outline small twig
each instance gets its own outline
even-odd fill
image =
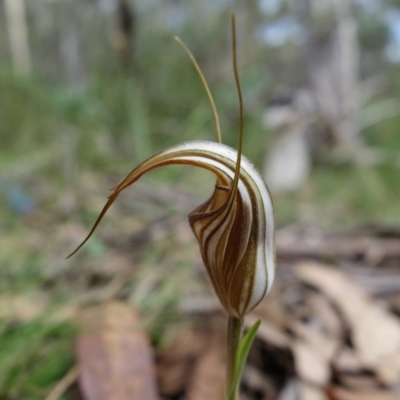
[[[78,366],[74,366],[55,386],[50,392],[46,398],[44,399],[47,400],[58,400],[61,396],[68,388],[68,387],[72,385],[77,378],[79,374]]]

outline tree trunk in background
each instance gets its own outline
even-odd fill
[[[118,41],[116,43],[118,52],[120,52],[123,63],[129,71],[135,64],[135,50],[134,45],[135,23],[135,15],[132,6],[128,0],[118,0],[117,16],[119,33],[118,37]]]
[[[24,0],[5,0],[5,6],[7,22],[7,26],[12,60],[13,66],[16,73],[20,76],[26,76],[30,74],[31,70],[31,63],[28,39],[28,33],[26,20],[25,5]]]
[[[308,14],[310,21],[311,33],[308,45],[307,63],[311,84],[311,88],[315,96],[318,118],[321,125],[331,136],[338,148],[352,157],[362,144],[359,134],[359,127],[356,115],[359,108],[357,95],[359,66],[359,46],[357,38],[356,24],[352,14],[352,0],[308,0]]]
[[[78,5],[76,0],[67,0],[59,4],[60,9],[58,13],[59,39],[59,51],[61,67],[66,81],[69,85],[77,87],[84,86],[87,80],[87,72],[80,40],[80,33],[77,18],[78,17],[77,13]]]
[[[265,160],[263,174],[270,189],[273,194],[280,193],[288,193],[297,191],[304,183],[307,179],[311,171],[312,166],[311,147],[311,137],[310,133],[312,125],[314,121],[315,105],[311,94],[305,90],[298,90],[291,95],[285,102],[271,105],[263,116],[264,123],[268,128],[272,134]]]

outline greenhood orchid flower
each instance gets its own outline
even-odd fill
[[[260,321],[256,322],[242,339],[243,317],[259,303],[270,289],[274,279],[275,269],[274,240],[274,220],[272,202],[267,186],[255,166],[242,154],[243,122],[243,104],[237,69],[236,54],[235,21],[232,13],[231,20],[233,43],[233,61],[235,80],[238,91],[240,111],[240,125],[238,147],[237,151],[221,143],[221,136],[218,116],[214,102],[206,81],[194,57],[184,44],[176,38],[189,56],[199,75],[207,92],[214,118],[217,134],[218,142],[206,141],[193,141],[181,143],[161,151],[150,157],[135,168],[118,184],[112,188],[112,192],[89,234],[79,246],[69,257],[76,253],[91,236],[110,207],[122,191],[137,181],[143,174],[160,167],[175,164],[186,164],[206,169],[214,173],[216,177],[215,188],[210,198],[189,214],[189,223],[199,244],[201,255],[214,289],[222,305],[228,314],[226,396],[226,400],[237,400],[240,380],[248,353],[257,331]]]
[[[262,177],[254,165],[242,155],[243,111],[240,87],[236,67],[236,55],[234,46],[234,58],[235,76],[238,88],[241,117],[241,124],[238,151],[218,142],[206,141],[192,141],[179,144],[166,149],[150,157],[135,168],[118,184],[113,188],[108,200],[87,237],[71,255],[75,254],[89,238],[95,230],[108,209],[114,202],[122,191],[137,181],[142,175],[156,168],[174,164],[185,164],[203,168],[215,173],[216,183],[214,191],[209,199],[189,214],[189,223],[198,241],[203,260],[214,289],[221,303],[230,317],[241,318],[255,307],[270,289],[274,279],[275,267],[274,244],[274,222],[272,202],[268,189]],[[177,39],[191,58],[202,79],[211,103],[219,139],[220,138],[218,118],[212,97],[204,78],[193,56],[182,42]]]
[[[228,314],[238,317],[245,315],[258,304],[270,288],[274,277],[274,232],[272,203],[266,186],[260,174],[251,162],[232,148],[216,142],[206,141],[192,141],[173,146],[150,157],[132,171],[115,187],[89,235],[81,245],[82,246],[94,231],[108,209],[123,190],[134,183],[144,174],[156,168],[173,164],[188,164],[206,169],[214,173],[217,178],[215,189],[211,197],[189,214],[189,223],[199,243],[202,257],[215,291]],[[242,160],[238,176],[236,170],[239,156]]]

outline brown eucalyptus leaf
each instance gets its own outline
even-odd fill
[[[320,354],[318,350],[313,347],[309,344],[300,341],[296,341],[292,346],[295,362],[295,368],[299,377],[305,381],[320,386],[324,386],[330,381],[330,369],[329,362],[326,357]]]
[[[225,373],[226,365],[225,342],[225,332],[222,330],[215,330],[205,351],[197,362],[187,389],[187,400],[223,400],[225,391]]]
[[[158,400],[152,350],[148,338],[141,328],[138,314],[128,306],[120,302],[113,302],[100,306],[91,308],[85,311],[82,316],[82,329],[77,342],[77,355],[80,374],[79,379],[80,387],[85,400]]]
[[[183,391],[193,372],[194,366],[197,359],[204,351],[210,339],[210,332],[205,329],[198,329],[194,327],[186,326],[171,327],[167,332],[164,339],[166,343],[166,348],[162,349],[158,357],[157,364],[157,373],[160,392],[163,396],[172,397]]]
[[[400,322],[396,317],[377,305],[358,285],[353,282],[342,272],[329,266],[308,262],[298,265],[296,272],[302,280],[318,288],[328,296],[338,307],[351,328],[352,338],[361,363],[366,368],[374,370],[383,383],[391,385],[400,380]]]

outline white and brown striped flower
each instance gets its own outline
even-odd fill
[[[203,260],[215,291],[227,313],[240,318],[257,305],[269,290],[273,282],[275,269],[274,248],[274,223],[272,203],[267,187],[260,174],[251,162],[232,148],[216,142],[206,141],[192,141],[173,146],[152,156],[138,166],[115,187],[88,236],[73,254],[87,241],[109,208],[123,190],[135,182],[148,171],[171,164],[186,164],[200,167],[209,170],[215,174],[217,178],[215,189],[211,197],[189,214],[189,223],[199,243]],[[240,168],[236,167],[241,157]]]

